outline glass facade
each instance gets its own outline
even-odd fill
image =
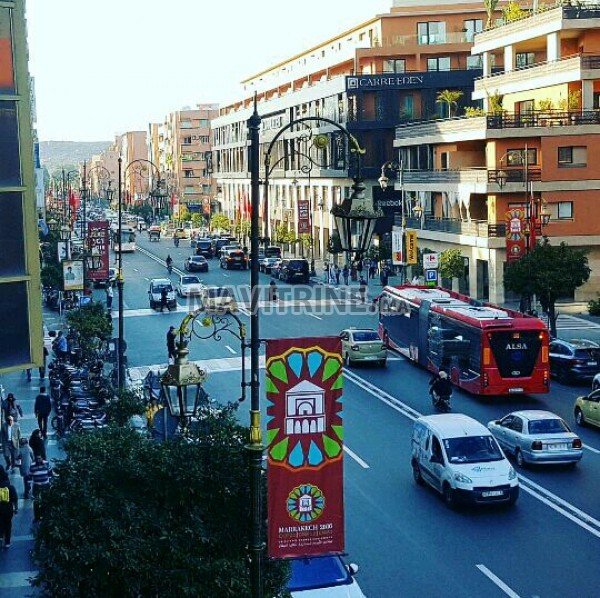
[[[21,186],[21,176],[17,112],[16,101],[0,101],[0,186]]]

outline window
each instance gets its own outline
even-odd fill
[[[199,137],[200,143],[209,143],[210,139],[209,136],[201,136]]]
[[[417,24],[418,45],[429,45],[446,43],[446,22],[422,22]]]
[[[473,19],[469,20],[465,20],[464,24],[465,42],[473,42],[475,34],[483,31],[483,21],[480,19]]]
[[[201,128],[208,128],[210,125],[210,121],[207,119],[199,119],[198,122],[198,127]]]
[[[483,67],[482,55],[475,55],[473,56],[467,56],[466,63],[467,68],[468,70],[475,69],[482,69]]]
[[[388,59],[383,61],[383,73],[405,73],[405,59]]]
[[[558,166],[562,168],[587,166],[587,150],[586,146],[571,146],[567,147],[558,147]]]
[[[193,178],[193,170],[184,170],[184,177],[187,178]]]
[[[450,70],[450,57],[438,57],[434,58],[428,58],[427,63],[427,71],[446,71]]]
[[[184,138],[183,136],[182,144],[185,145],[191,145],[192,141],[192,137],[190,136],[185,136]]]
[[[185,186],[184,190],[184,194],[193,194],[195,193],[194,188],[193,186]]]
[[[557,217],[559,220],[564,219],[573,219],[573,201],[561,201],[556,204],[557,206]]]
[[[526,67],[535,64],[535,53],[531,52],[526,52],[524,53],[517,53],[515,59],[515,65],[517,69]]]
[[[525,163],[525,151],[524,147],[519,149],[508,149],[506,159],[508,166],[523,166]],[[527,165],[529,166],[538,165],[537,156],[537,148],[528,148],[527,153]]]
[[[181,129],[191,129],[192,127],[192,122],[189,120],[182,120],[180,124]]]
[[[520,101],[515,103],[515,111],[517,114],[530,113],[534,111],[534,100],[533,99],[529,100]]]

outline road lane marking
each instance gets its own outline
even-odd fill
[[[370,467],[368,464],[355,453],[344,444],[343,446],[343,450],[364,469],[369,469]]]
[[[589,446],[590,445],[585,444],[584,443],[583,448],[588,450],[596,454],[600,454],[600,450],[597,449]]]
[[[518,594],[515,592],[506,584],[486,567],[482,563],[475,566],[489,579],[500,589],[508,596],[512,598],[520,598]]]
[[[139,272],[139,270],[135,268],[133,268],[134,273],[135,272]]]
[[[310,313],[307,314],[307,315],[318,320],[321,320],[324,319],[314,314]]]
[[[235,354],[236,354],[236,352],[233,348],[228,345],[226,345],[226,348],[230,353]]]

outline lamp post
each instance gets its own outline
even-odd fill
[[[62,188],[63,210],[63,214],[66,222],[67,220],[70,226],[72,225],[71,204],[70,205],[71,180],[75,180],[75,175],[79,176],[80,174],[78,170],[73,170],[66,172],[62,168]]]

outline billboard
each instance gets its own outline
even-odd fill
[[[343,440],[342,399],[343,383],[341,341],[337,336],[320,338],[276,339],[268,340],[266,360],[268,491],[268,553],[271,558],[289,558],[339,553],[344,552]]]
[[[509,263],[520,259],[526,254],[526,239],[524,231],[525,217],[524,209],[519,208],[514,208],[506,212],[506,242],[507,260]]]
[[[298,235],[311,233],[310,226],[310,205],[308,200],[297,200],[298,212]]]
[[[87,278],[91,280],[107,280],[109,276],[109,229],[110,225],[108,221],[93,221],[88,223],[87,240],[88,253]]]
[[[63,291],[69,291],[84,290],[84,277],[83,260],[63,260],[62,264],[63,270]]]

